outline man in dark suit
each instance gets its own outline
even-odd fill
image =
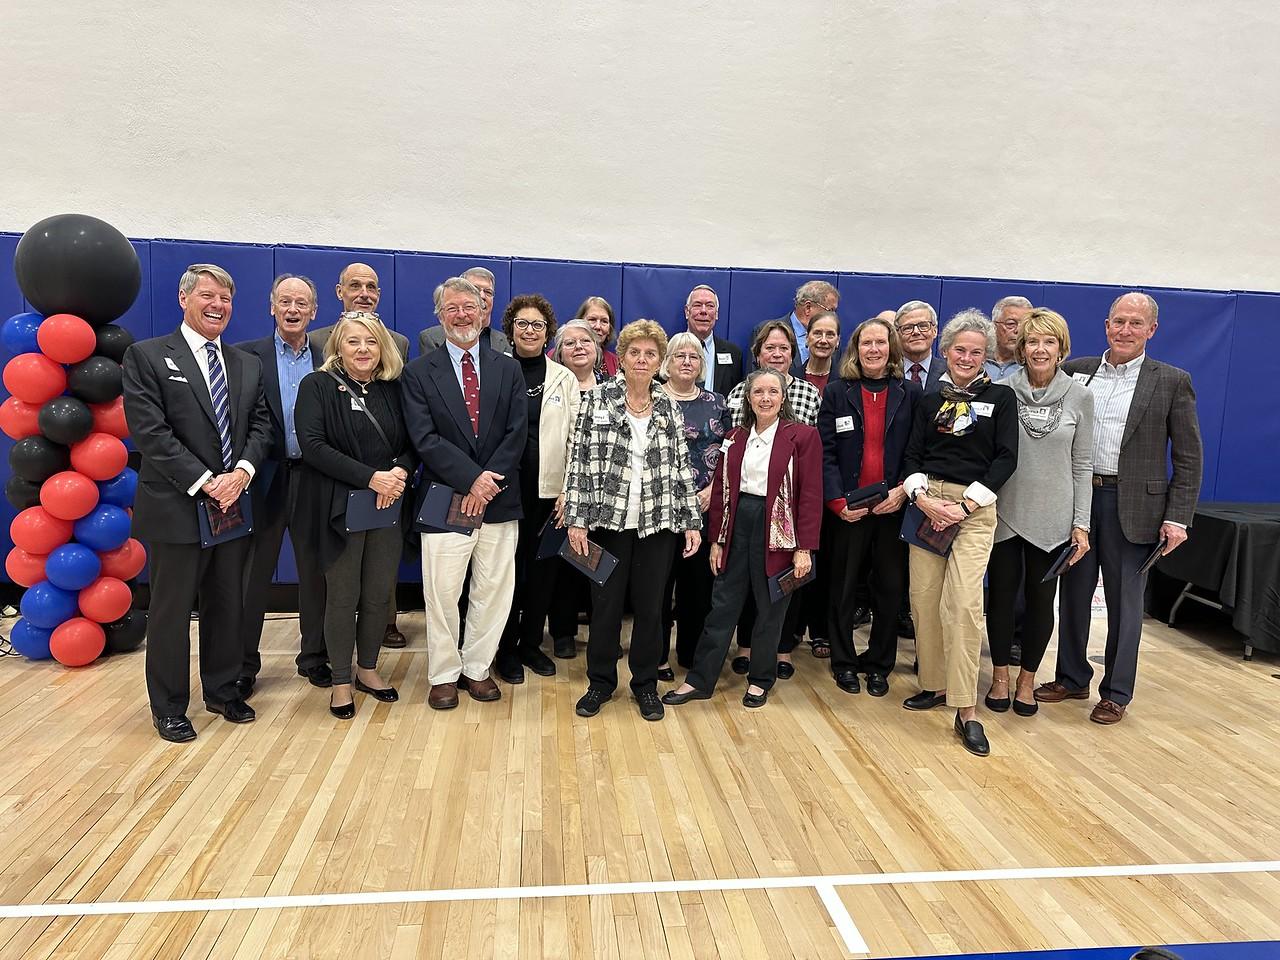
[[[235,505],[266,457],[270,444],[270,427],[257,358],[223,346],[220,338],[231,316],[234,282],[222,268],[207,263],[189,266],[180,281],[178,298],[184,323],[172,334],[132,344],[123,359],[124,408],[131,436],[142,457],[133,518],[133,534],[148,544],[151,597],[146,654],[146,676],[153,721],[161,738],[178,743],[194,739],[195,731],[185,714],[189,704],[190,613],[194,605],[199,613],[199,663],[203,698],[208,710],[240,724],[256,717],[236,688],[243,654],[239,636],[243,591],[243,571],[250,546],[245,536],[202,549],[197,513],[206,498],[224,510]]]
[[[685,314],[688,330],[702,343],[705,363],[703,387],[725,396],[743,379],[743,363],[741,350],[736,344],[713,334],[718,318],[718,296],[711,286],[699,284],[693,288],[686,299]]]
[[[486,268],[476,265],[463,272],[460,276],[471,283],[480,292],[482,300],[482,310],[480,339],[483,344],[496,352],[511,355],[512,345],[501,329],[494,329],[491,325],[496,285],[496,279],[493,273]],[[425,354],[444,345],[446,339],[444,325],[437,325],[423,328],[419,333],[420,353]]]
[[[1121,721],[1133,695],[1141,635],[1146,574],[1138,571],[1160,542],[1165,556],[1184,542],[1194,513],[1202,478],[1202,447],[1191,377],[1184,371],[1148,357],[1145,346],[1157,329],[1158,307],[1153,297],[1131,291],[1114,300],[1105,323],[1109,350],[1101,357],[1072,359],[1061,368],[1088,386],[1095,400],[1090,550],[1062,577],[1059,618],[1059,648],[1055,680],[1036,689],[1036,700],[1047,702],[1088,698],[1093,671],[1087,657],[1093,595],[1101,568],[1107,607],[1106,668],[1099,689],[1100,701],[1089,716],[1095,723],[1112,724]]]
[[[259,360],[271,426],[271,449],[253,489],[254,529],[245,576],[245,597],[240,633],[245,655],[237,685],[242,698],[248,700],[261,666],[259,647],[270,587],[286,528],[294,531],[301,474],[301,451],[294,424],[294,411],[301,379],[321,365],[321,355],[309,343],[306,329],[317,313],[317,288],[309,278],[284,273],[275,279],[270,296],[270,312],[277,327],[272,335],[236,345]],[[298,672],[318,688],[333,684],[324,641],[325,581],[311,552],[295,549],[301,646],[296,661]]]
[[[401,377],[405,420],[424,469],[417,502],[418,512],[432,481],[461,495],[461,511],[468,516],[484,516],[480,527],[468,533],[422,532],[422,575],[427,623],[429,707],[445,710],[457,706],[460,687],[478,701],[499,700],[500,692],[489,672],[513,599],[518,522],[522,515],[517,471],[528,433],[525,382],[518,362],[491,350],[480,341],[481,294],[468,280],[452,277],[436,288],[433,305],[447,336],[446,344],[409,363]],[[459,650],[458,599],[469,564],[472,572],[464,642]]]
[[[902,349],[905,380],[920,384],[925,393],[931,393],[938,389],[939,380],[946,371],[946,364],[934,354],[934,344],[938,335],[937,311],[926,301],[913,300],[903,304],[895,313],[894,325],[899,337]]]

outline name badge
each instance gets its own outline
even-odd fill
[[[855,430],[855,425],[852,416],[846,416],[842,417],[837,417],[835,422],[837,433],[851,432]]]
[[[742,398],[730,398],[727,403],[728,408],[732,410],[739,410],[742,406]]]
[[[1087,386],[1090,379],[1089,375],[1081,372],[1076,372],[1071,375],[1074,380]]]
[[[165,362],[168,369],[174,371],[179,371],[180,369],[174,360],[170,357],[165,356]]]
[[[592,425],[607,426],[612,422],[608,410],[598,409],[593,412]]]
[[[732,356],[728,353],[716,353],[716,362],[719,364],[728,364],[732,363]]]
[[[1047,407],[1041,407],[1029,406],[1025,408],[1026,416],[1030,419],[1040,421],[1047,421],[1051,410]]]
[[[989,417],[993,414],[994,404],[989,402],[972,402],[971,407],[975,416]]]
[[[558,406],[562,404],[562,399],[560,395],[556,394],[548,397],[548,404]]]
[[[357,412],[363,412],[363,409],[359,401],[354,397],[351,397],[350,402],[350,410]]]
[[[732,444],[732,438],[725,438],[720,446],[721,452],[723,453],[727,453]]]

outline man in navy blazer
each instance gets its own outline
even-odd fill
[[[895,313],[894,323],[902,349],[905,382],[919,383],[925,393],[936,392],[941,375],[946,372],[945,362],[934,354],[933,349],[938,333],[937,311],[925,301],[913,300],[903,304]]]
[[[308,341],[307,328],[316,316],[318,301],[316,285],[307,277],[282,274],[275,279],[270,296],[270,311],[276,330],[269,336],[239,344],[236,348],[255,356],[261,364],[264,393],[271,421],[271,445],[268,459],[261,465],[259,480],[253,487],[255,524],[245,576],[244,604],[240,632],[244,654],[237,685],[243,699],[249,699],[261,666],[259,647],[270,587],[286,528],[294,530],[301,476],[301,451],[293,422],[300,380],[321,365],[323,355]],[[312,553],[294,550],[298,575],[298,602],[301,643],[296,663],[299,674],[320,688],[332,685],[323,633],[325,582]]]
[[[489,672],[513,599],[518,522],[522,515],[517,473],[528,432],[526,388],[519,363],[486,347],[480,340],[482,301],[480,292],[465,278],[450,278],[435,289],[434,308],[447,337],[444,345],[407,364],[401,378],[404,412],[411,437],[424,467],[417,498],[418,513],[431,483],[442,484],[460,496],[463,515],[484,517],[480,527],[466,534],[418,526],[422,533],[422,575],[427,624],[429,706],[440,710],[457,706],[460,687],[478,701],[499,700],[500,692]],[[471,578],[464,644],[459,650],[458,599],[469,565]]]

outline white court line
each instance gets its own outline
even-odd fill
[[[849,912],[833,886],[829,884],[816,884],[815,888],[844,942],[846,951],[852,954],[870,954],[870,948],[858,930]]]

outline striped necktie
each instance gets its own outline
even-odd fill
[[[223,468],[230,471],[232,464],[232,445],[229,420],[229,412],[227,382],[221,361],[214,342],[210,341],[205,344],[207,354],[211,397],[219,433]]]

